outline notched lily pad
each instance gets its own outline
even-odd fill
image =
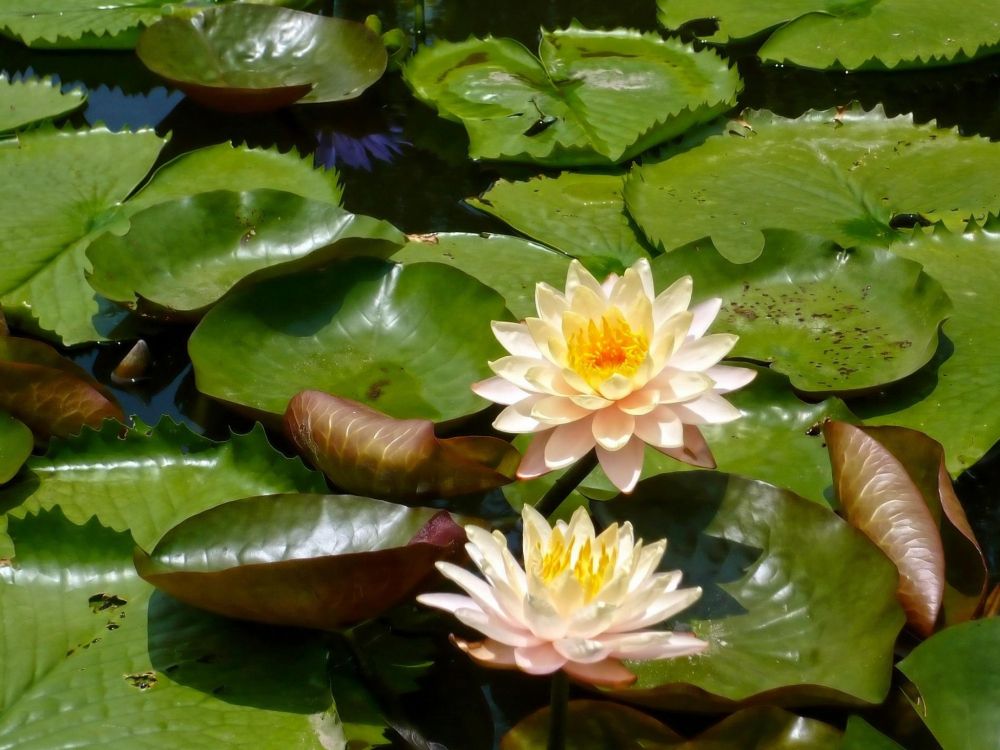
[[[675,28],[698,19],[717,18],[718,27],[708,40],[719,42],[746,39],[777,28],[760,48],[758,55],[763,61],[823,69],[898,69],[950,64],[997,52],[1000,45],[1000,19],[993,0],[965,0],[961,6],[916,0],[794,0],[777,3],[748,3],[741,0],[659,0],[660,20],[667,28]]]
[[[67,436],[79,432],[85,426],[99,428],[105,419],[114,419],[124,422],[125,416],[110,390],[99,383],[82,368],[60,355],[49,345],[34,340],[12,337],[0,337],[0,409],[12,415],[29,427],[39,439],[44,441],[53,436]]]
[[[711,645],[702,654],[684,658],[626,664],[639,677],[634,687],[613,692],[616,698],[663,708],[717,709],[762,699],[780,705],[882,702],[890,686],[894,644],[905,617],[895,597],[897,574],[893,565],[866,538],[827,509],[771,485],[717,472],[693,472],[659,476],[640,482],[632,496],[616,502],[594,504],[595,516],[603,523],[631,521],[638,537],[650,542],[664,537],[670,542],[661,568],[683,570],[685,586],[702,586],[702,598],[680,618]]]
[[[495,437],[471,436],[440,439],[435,436],[433,422],[426,420],[398,420],[356,402],[316,391],[303,391],[292,399],[285,414],[285,430],[294,443],[310,462],[322,470],[338,486],[349,492],[396,500],[445,497],[481,492],[512,482],[521,455],[510,443]]]
[[[148,554],[138,547],[135,553],[136,569],[143,578],[183,602],[226,616],[262,622],[332,630],[377,616],[412,593],[415,587],[433,571],[434,563],[459,549],[466,535],[447,513],[424,508],[410,508],[374,499],[344,495],[275,495],[232,501],[188,519],[166,533]]]
[[[574,24],[566,29],[543,33],[538,58],[514,40],[490,37],[457,43],[441,42],[420,51],[404,68],[404,76],[418,98],[437,109],[441,116],[463,123],[469,133],[471,157],[478,159],[504,159],[562,166],[618,164],[698,123],[706,122],[733,105],[741,84],[737,71],[711,51],[698,51],[675,40],[629,30],[595,31]]]
[[[739,263],[754,260],[763,248],[763,229],[789,229],[825,236],[845,246],[864,244],[884,245],[909,238],[909,233],[895,228],[894,216],[913,215],[921,222],[943,220],[953,229],[961,229],[970,215],[981,219],[1000,205],[1000,184],[994,177],[1000,169],[1000,149],[985,138],[967,137],[931,124],[915,126],[910,115],[887,118],[879,107],[867,112],[856,106],[840,110],[812,111],[792,120],[764,111],[743,112],[742,119],[694,135],[665,160],[633,169],[626,181],[625,198],[628,211],[651,242],[666,251],[708,238],[726,259]]]
[[[149,27],[140,38],[136,52],[145,65],[183,90],[186,94],[204,106],[234,112],[255,112],[276,109],[303,99],[314,103],[354,99],[381,77],[387,65],[387,53],[380,37],[361,23],[283,8],[252,4],[235,4],[211,8],[193,16],[168,16]]]
[[[62,93],[60,85],[49,78],[24,78],[13,80],[4,72],[0,77],[0,133],[13,130],[35,122],[52,119],[70,112],[82,106],[87,97],[86,91],[78,87]]]
[[[106,298],[135,307],[137,296],[153,305],[142,305],[143,312],[168,317],[197,317],[239,283],[259,280],[263,275],[288,272],[302,265],[315,266],[357,253],[388,252],[405,241],[404,235],[386,222],[350,213],[334,204],[276,190],[260,190],[244,192],[213,191],[155,205],[131,217],[129,231],[121,236],[109,232],[96,240],[86,252],[94,268],[89,277],[91,285]]]
[[[939,283],[913,262],[902,259],[888,250],[862,247],[847,250],[818,237],[783,231],[768,231],[762,256],[747,264],[732,264],[714,252],[693,246],[655,259],[653,271],[661,287],[682,275],[692,275],[697,294],[724,300],[715,328],[741,336],[731,355],[769,363],[773,369],[788,375],[794,387],[804,392],[850,392],[900,380],[928,363],[937,349],[939,324],[952,312],[952,304]]]
[[[318,390],[358,401],[398,418],[416,418],[444,421],[471,414],[487,404],[472,393],[468,385],[491,374],[486,363],[501,354],[490,329],[490,320],[510,319],[500,295],[459,270],[437,263],[394,264],[369,258],[357,258],[329,265],[322,270],[297,273],[234,291],[206,314],[188,343],[200,392],[275,417],[283,415],[292,397],[304,390]]]

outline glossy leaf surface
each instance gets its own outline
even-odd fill
[[[590,258],[610,260],[624,267],[649,254],[644,242],[634,228],[624,208],[622,175],[565,172],[555,177],[544,176],[524,181],[498,180],[485,194],[467,201],[472,205],[503,220],[518,231],[586,262]]]
[[[93,319],[99,308],[94,292],[85,279],[85,247],[114,221],[114,209],[137,185],[155,161],[164,141],[151,130],[113,133],[102,127],[78,131],[45,129],[20,134],[16,139],[0,142],[0,202],[7,208],[0,216],[0,254],[6,259],[0,270],[0,293],[6,315],[16,322],[37,325],[67,345],[102,339]]]
[[[313,271],[268,280],[248,289],[237,290],[206,314],[188,343],[200,392],[268,414],[283,415],[291,398],[302,390],[319,390],[364,403],[397,418],[420,418],[441,421],[467,415],[484,408],[485,403],[471,392],[468,385],[489,375],[487,362],[500,354],[490,329],[490,321],[508,318],[502,297],[466,274],[440,264],[421,263],[405,266],[360,257]]]
[[[406,239],[391,225],[373,218],[355,215],[329,202],[310,200],[291,193],[267,189],[246,192],[216,191],[158,204],[131,216],[129,232],[121,236],[109,233],[92,243],[87,253],[93,267],[89,282],[100,293],[109,299],[135,306],[137,296],[162,309],[165,315],[179,314],[197,316],[243,280],[259,279],[264,272],[281,273],[303,264],[315,266],[337,258],[402,244]]]
[[[841,750],[904,750],[901,746],[878,731],[857,715],[853,715],[849,717],[845,730]]]
[[[917,262],[942,285],[954,303],[954,310],[943,326],[941,343],[931,363],[911,378],[855,405],[856,412],[869,423],[904,426],[924,432],[943,445],[949,471],[955,475],[981,458],[1000,437],[1000,389],[996,388],[994,374],[1000,367],[1000,322],[995,313],[995,301],[1000,289],[1000,237],[992,223],[988,229],[953,234],[939,230],[916,236],[910,242],[897,244],[893,252]]]
[[[900,597],[912,626],[925,637],[932,633],[941,608],[944,622],[951,624],[974,617],[985,594],[988,575],[984,558],[946,471],[942,446],[921,433],[901,427],[857,427],[840,422],[829,422],[823,427],[833,466],[837,496],[849,522],[864,532],[896,564],[900,572]]]
[[[46,344],[29,339],[14,337],[0,337],[0,409],[12,415],[25,424],[43,441],[52,436],[67,436],[78,432],[85,426],[99,428],[106,419],[124,420],[125,416],[110,390],[100,384],[84,370]]]
[[[735,0],[658,0],[660,22],[671,29],[695,19],[718,18],[718,29],[709,40],[722,42],[750,38],[776,28],[759,50],[758,57],[767,62],[792,64],[810,68],[891,69],[948,64],[995,52],[1000,42],[1000,19],[991,0],[969,0],[960,6],[916,0],[791,0],[779,3],[748,3]]]
[[[374,617],[411,594],[416,586],[434,570],[434,563],[458,550],[466,535],[447,513],[423,508],[410,508],[374,499],[344,495],[274,495],[232,501],[190,518],[167,532],[149,553],[136,549],[136,567],[143,578],[182,601],[223,615],[262,622],[332,630]]]
[[[543,34],[538,58],[514,40],[489,37],[456,43],[441,42],[419,52],[404,69],[405,78],[418,98],[436,108],[441,116],[464,123],[470,138],[470,156],[479,159],[504,159],[562,166],[617,164],[730,108],[741,85],[738,73],[711,51],[697,52],[679,42],[630,30],[594,31],[575,25]]]
[[[995,710],[1000,701],[1000,650],[996,647],[1000,639],[1000,618],[995,617],[966,623],[941,631],[917,647],[899,665],[900,671],[913,682],[919,692],[920,703],[914,706],[944,750],[986,749],[990,747],[1000,735],[1000,714]]]
[[[392,256],[392,260],[405,264],[423,262],[441,263],[455,267],[495,290],[504,298],[507,307],[518,319],[537,315],[535,304],[535,287],[538,282],[545,282],[557,287],[564,286],[570,257],[522,239],[501,235],[487,235],[459,233],[441,233],[437,234],[411,236],[409,242]]]
[[[276,747],[315,750],[343,747],[343,732],[332,704],[323,642],[317,635],[250,626],[194,610],[156,592],[136,576],[131,559],[132,541],[127,533],[114,533],[93,520],[82,526],[72,525],[56,510],[10,522],[17,550],[12,564],[0,570],[0,746],[9,748],[102,750],[108,746],[153,743],[160,748]]]
[[[86,92],[78,87],[62,93],[59,85],[48,78],[25,78],[12,81],[5,73],[0,75],[0,133],[16,129],[35,122],[51,119],[75,110],[83,104],[86,99]]]
[[[140,38],[136,51],[145,65],[179,87],[204,106],[237,112],[265,111],[287,105],[305,97],[314,103],[354,99],[381,77],[387,65],[386,49],[378,35],[361,23],[283,8],[252,4],[236,4],[207,9],[195,16],[169,15],[148,28]]]
[[[16,508],[14,516],[59,507],[69,520],[80,525],[92,517],[115,531],[129,530],[138,544],[150,548],[162,534],[188,516],[227,501],[252,495],[288,492],[322,492],[326,486],[321,474],[307,470],[299,460],[288,459],[271,447],[259,425],[251,432],[220,443],[198,436],[165,418],[154,430],[140,426],[119,437],[120,427],[109,423],[100,432],[86,431],[71,440],[53,441],[46,455],[29,458],[25,472],[0,492],[0,509]],[[9,554],[9,540],[0,536],[0,557]]]
[[[773,486],[720,473],[696,472],[658,476],[640,483],[631,497],[617,502],[595,504],[594,514],[602,523],[629,520],[643,540],[669,539],[662,570],[682,569],[684,586],[699,585],[705,590],[700,600],[681,616],[711,646],[700,655],[663,661],[626,662],[639,679],[632,688],[613,692],[616,697],[657,707],[698,708],[732,706],[766,693],[768,702],[784,705],[881,702],[889,689],[894,641],[905,619],[895,596],[897,575],[894,566],[861,534],[826,509]]]
[[[984,138],[963,138],[955,132],[928,125],[914,126],[909,116],[886,118],[879,109],[865,112],[856,107],[842,111],[810,111],[793,121],[764,111],[743,113],[743,119],[701,134],[686,144],[690,147],[658,163],[635,167],[626,181],[625,197],[629,213],[653,243],[667,251],[707,237],[725,258],[742,264],[758,257],[764,245],[763,228],[789,229],[822,235],[846,247],[861,244],[882,245],[908,237],[890,225],[894,216],[918,214],[930,221],[942,219],[959,228],[970,215],[981,217],[1000,206],[1000,184],[993,178],[1000,166],[1000,151]]]
[[[10,480],[17,472],[31,453],[34,443],[33,435],[27,426],[9,415],[0,413],[0,483],[4,483]]]
[[[682,275],[691,275],[698,297],[720,297],[724,304],[712,330],[734,333],[741,337],[730,355],[770,363],[772,368],[789,376],[794,387],[805,392],[841,392],[865,389],[902,379],[929,362],[938,347],[938,326],[951,312],[952,304],[939,283],[922,271],[919,265],[902,259],[887,250],[861,247],[845,251],[828,241],[794,232],[767,232],[764,253],[751,263],[733,264],[717,254],[694,246],[659,257],[653,265],[658,288],[664,288]]]
[[[496,437],[475,436],[440,439],[435,436],[433,422],[425,420],[398,420],[356,402],[315,391],[303,391],[292,399],[285,414],[285,431],[309,462],[321,469],[338,486],[349,492],[394,500],[445,497],[481,492],[512,482],[521,456],[508,442]]]

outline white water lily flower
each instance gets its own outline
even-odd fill
[[[631,523],[614,524],[597,536],[586,510],[578,508],[568,524],[559,520],[553,529],[533,507],[523,506],[523,569],[513,558],[502,534],[467,525],[467,552],[486,580],[456,565],[439,561],[438,570],[469,594],[428,593],[417,597],[422,604],[452,613],[458,620],[486,636],[485,640],[472,643],[452,638],[463,651],[487,666],[520,669],[531,674],[548,674],[561,669],[575,678],[593,684],[621,686],[631,684],[636,678],[619,660],[651,660],[693,655],[708,647],[708,643],[688,633],[645,629],[677,614],[701,597],[701,588],[679,589],[681,571],[655,573],[666,548],[666,539],[647,546],[634,539]]]
[[[650,264],[641,258],[620,277],[613,273],[602,285],[574,259],[569,268],[565,294],[541,282],[536,287],[537,316],[521,323],[493,322],[493,332],[510,355],[489,364],[496,376],[472,385],[474,392],[506,407],[493,423],[497,429],[512,433],[537,433],[519,465],[518,478],[529,479],[573,464],[596,446],[598,460],[610,480],[625,493],[633,490],[641,472],[645,443],[683,460],[684,450],[697,454],[696,442],[705,445],[695,425],[723,423],[737,419],[742,413],[721,396],[752,381],[754,370],[717,364],[733,347],[739,337],[731,334],[705,334],[722,305],[719,299],[706,300],[690,309],[693,282],[685,276],[655,297]]]

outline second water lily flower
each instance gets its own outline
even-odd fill
[[[750,382],[756,373],[751,369],[720,365],[739,337],[727,333],[706,334],[721,307],[721,299],[710,299],[690,308],[694,282],[685,276],[655,296],[650,264],[641,258],[620,277],[613,274],[601,284],[574,259],[567,275],[565,294],[541,282],[536,287],[537,316],[520,323],[494,322],[493,332],[510,355],[489,364],[497,376],[472,385],[475,393],[506,406],[493,425],[504,432],[535,434],[517,472],[524,480],[572,465],[594,448],[607,477],[624,493],[633,490],[641,472],[645,443],[677,458],[687,442],[701,438],[696,425],[723,423],[737,419],[742,413],[721,396]]]

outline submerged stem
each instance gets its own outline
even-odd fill
[[[549,722],[549,734],[547,746],[547,750],[565,750],[566,746],[567,712],[568,707],[569,685],[568,678],[564,671],[560,670],[552,675]]]
[[[548,519],[566,498],[590,473],[596,466],[598,462],[595,449],[591,451],[569,468],[564,475],[557,480],[536,505],[535,509]]]

